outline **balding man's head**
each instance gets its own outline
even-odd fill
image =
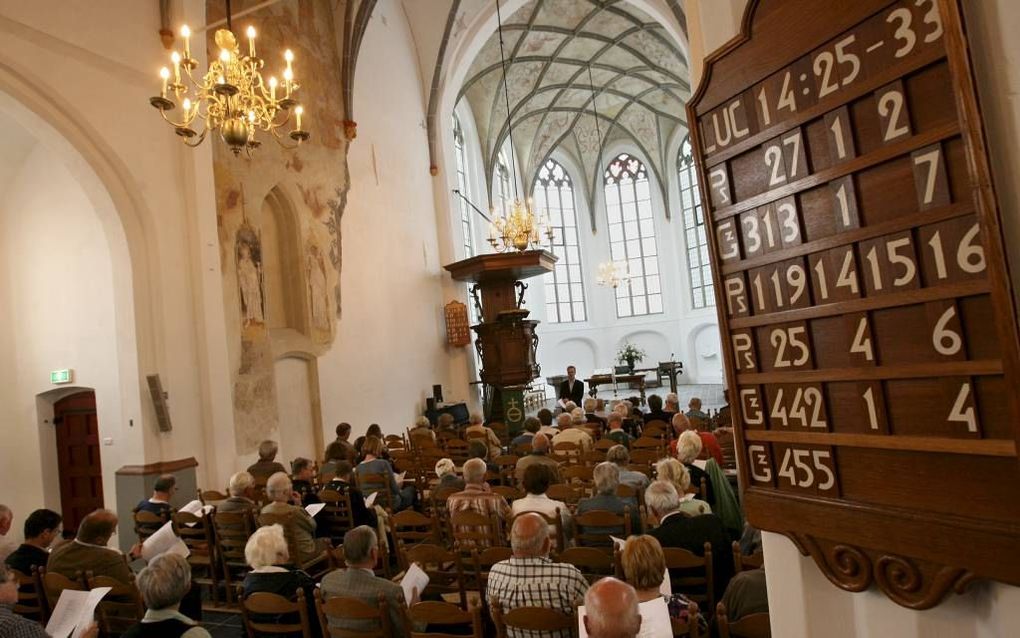
[[[636,592],[630,585],[615,578],[608,577],[600,580],[590,587],[585,596],[585,611],[583,621],[589,638],[635,638],[640,630],[641,620]]]
[[[116,528],[118,521],[116,514],[109,510],[99,509],[88,514],[80,523],[76,537],[79,542],[103,546],[107,545]]]
[[[571,426],[573,421],[570,413],[564,412],[557,416],[557,425],[561,430],[565,430]]]
[[[540,515],[533,513],[526,513],[517,517],[514,521],[511,532],[511,546],[515,557],[543,557],[547,555],[550,548],[549,533],[549,527],[547,521]]]
[[[543,433],[537,433],[532,440],[532,449],[536,452],[547,452],[549,445],[549,438]]]

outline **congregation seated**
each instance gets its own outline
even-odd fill
[[[697,397],[692,397],[689,402],[689,408],[685,415],[690,419],[698,419],[706,422],[710,420],[711,417],[706,413],[702,411],[702,400]]]
[[[553,476],[550,468],[544,465],[532,465],[526,470],[522,484],[526,493],[524,497],[514,500],[511,506],[511,515],[517,516],[525,512],[538,512],[551,519],[555,518],[558,509],[564,531],[570,529],[572,519],[569,507],[562,501],[549,498],[546,493],[552,482]]]
[[[48,548],[60,537],[61,515],[49,509],[40,509],[32,512],[25,520],[23,528],[25,540],[15,551],[8,555],[4,561],[7,566],[25,575],[32,575],[32,566],[39,567],[46,567],[49,557]]]
[[[351,424],[343,422],[336,426],[335,431],[336,435],[336,439],[328,445],[325,451],[324,458],[325,462],[320,471],[324,474],[328,474],[335,473],[335,463],[342,460],[346,460],[353,465],[356,461],[357,453],[352,445],[349,441],[351,430]]]
[[[359,526],[345,533],[343,541],[344,559],[348,567],[329,572],[321,581],[321,594],[324,599],[336,596],[354,598],[374,607],[378,604],[378,598],[381,593],[386,600],[393,636],[403,637],[409,635],[404,623],[406,602],[401,586],[387,579],[375,576],[373,570],[378,560],[378,539],[375,531],[369,526]],[[350,632],[372,630],[374,621],[328,617],[329,627]]]
[[[484,425],[484,418],[479,414],[475,413],[470,415],[469,424],[464,433],[465,436],[470,442],[472,434],[481,434],[483,441],[488,448],[488,453],[490,459],[500,455],[501,451],[501,443],[499,438],[492,429]]]
[[[436,441],[436,436],[431,428],[431,424],[427,417],[421,416],[416,421],[414,426],[408,431],[410,445],[414,448],[431,447],[435,447]]]
[[[619,484],[628,485],[637,491],[643,492],[650,482],[648,476],[641,472],[628,469],[630,462],[630,455],[628,449],[623,445],[618,444],[610,448],[607,452],[605,461],[616,464],[619,469]]]
[[[593,469],[593,477],[595,492],[592,497],[580,499],[576,511],[578,515],[597,510],[610,512],[619,515],[624,515],[629,511],[632,529],[639,529],[640,516],[636,500],[632,498],[622,498],[617,495],[617,489],[620,483],[620,475],[619,468],[615,463],[607,462],[601,462]],[[600,531],[608,535],[623,537],[625,533],[624,527],[608,527]],[[607,537],[606,543],[612,545]]]
[[[486,444],[476,439],[469,442],[468,453],[468,459],[479,459],[486,463],[486,471],[498,475],[499,471],[499,466],[489,462],[489,449]],[[493,484],[499,484],[497,479]]]
[[[317,496],[314,487],[315,472],[312,461],[303,457],[298,457],[292,463],[292,480],[293,490],[301,496],[302,505],[306,506],[310,504],[319,503],[320,501]]]
[[[168,521],[173,511],[170,500],[177,489],[176,484],[176,478],[170,474],[165,474],[158,477],[154,485],[152,496],[139,502],[134,511],[137,512],[149,512]]]
[[[587,397],[583,403],[583,408],[586,422],[591,423],[599,423],[604,429],[608,426],[606,418],[597,415],[599,400],[592,397]]]
[[[47,638],[49,635],[37,621],[28,619],[14,613],[13,608],[18,602],[19,581],[14,571],[5,564],[0,563],[0,636],[7,638]],[[99,634],[98,626],[93,622],[87,629],[80,634],[79,638],[97,638]]]
[[[260,443],[258,450],[259,460],[246,469],[254,478],[257,484],[264,485],[272,475],[278,472],[282,472],[286,473],[286,468],[280,463],[275,461],[278,451],[278,445],[275,441],[269,440],[265,440]]]
[[[675,447],[674,453],[676,458],[685,466],[688,471],[691,485],[697,486],[699,490],[703,478],[706,485],[706,500],[710,506],[716,505],[715,492],[708,473],[694,462],[701,454],[703,447],[702,439],[696,431],[686,430],[672,443]],[[677,417],[684,418],[680,413]]]
[[[502,519],[506,519],[510,511],[510,507],[503,496],[492,491],[490,487],[485,481],[486,465],[482,459],[470,459],[463,465],[463,474],[465,485],[464,489],[449,496],[447,500],[447,509],[451,515],[462,512],[473,512],[487,516],[495,515]]]
[[[287,543],[282,526],[276,524],[258,528],[247,541],[244,552],[246,561],[252,569],[245,577],[243,584],[243,594],[245,598],[254,593],[263,592],[278,595],[291,601],[296,597],[298,590],[303,590],[309,609],[309,618],[315,618],[314,599],[315,582],[304,570],[285,568],[290,561]]]
[[[665,596],[661,590],[666,570],[666,562],[662,547],[658,540],[652,536],[646,534],[629,537],[620,553],[620,558],[624,579],[636,590],[642,622],[643,635],[660,635],[646,632],[657,631],[664,633],[670,630],[670,601],[674,599],[685,604],[686,599],[674,595]],[[686,620],[686,605],[677,605],[682,610],[677,614],[677,618]]]
[[[698,498],[698,494],[688,493],[688,489],[692,487],[689,470],[675,458],[666,458],[656,463],[656,475],[658,480],[662,480],[672,484],[680,496],[680,511],[689,516],[696,516],[704,514],[710,514],[712,510],[708,503]],[[694,486],[696,490],[699,486]]]
[[[712,458],[722,467],[724,462],[723,457],[722,450],[715,435],[710,432],[697,430],[685,414],[678,414],[673,417],[672,424],[677,438],[672,445],[679,445],[678,441],[684,432],[692,432],[697,435],[701,442],[701,450],[699,450],[699,458],[705,459]]]
[[[299,556],[290,557],[299,563],[304,563],[319,554],[319,547],[316,542],[315,535],[317,526],[315,521],[301,505],[300,495],[294,492],[291,480],[285,472],[279,472],[270,476],[266,486],[266,492],[270,502],[262,508],[260,514],[285,515],[292,515],[292,531]]]
[[[412,506],[415,500],[415,487],[411,485],[401,487],[397,485],[396,478],[391,464],[383,458],[385,447],[381,438],[374,436],[368,436],[363,443],[361,450],[363,460],[357,465],[356,470],[363,492],[366,498],[377,491],[388,490],[393,503],[393,512],[401,511]],[[370,475],[382,475],[386,483],[367,485],[362,482],[364,477]]]
[[[670,423],[674,413],[663,410],[663,400],[658,394],[653,394],[648,397],[647,402],[649,410],[643,416],[643,420],[645,424],[655,421],[661,421],[666,423]]]
[[[486,589],[486,598],[491,603],[498,602],[504,612],[521,607],[543,607],[570,614],[583,599],[589,585],[578,568],[570,564],[553,562],[549,557],[551,543],[548,523],[540,515],[528,513],[516,518],[511,530],[512,558],[494,564],[489,572]],[[555,631],[531,632],[508,628],[508,638],[571,638],[572,631]]]
[[[553,437],[558,433],[558,429],[553,425],[554,417],[553,412],[546,408],[543,408],[538,411],[536,415],[540,422],[539,433],[545,434],[549,437]]]
[[[228,485],[229,497],[216,505],[216,511],[223,513],[235,513],[245,511],[254,511],[256,507],[254,500],[255,492],[255,479],[247,470],[232,475]]]
[[[585,612],[582,621],[586,632],[589,638],[636,638],[644,624],[644,618],[639,608],[639,600],[634,588],[628,584],[613,577],[605,577],[593,584],[584,597]]]
[[[436,464],[434,469],[438,479],[435,489],[450,488],[459,490],[463,490],[465,485],[463,480],[457,474],[454,462],[448,458],[442,458]]]
[[[586,420],[583,413],[580,409],[576,409],[574,414],[565,412],[557,418],[560,432],[554,436],[551,442],[554,447],[560,443],[573,443],[577,445],[582,455],[583,454],[592,450],[594,446],[594,442],[592,436],[584,427]]]
[[[537,417],[527,417],[523,422],[524,431],[516,437],[510,442],[510,448],[511,454],[519,445],[531,445],[534,435],[540,431],[541,423]]]
[[[375,437],[382,441],[383,437],[380,425],[372,423],[368,428],[365,435],[359,437],[355,440],[354,447],[358,455],[357,460],[364,458],[364,446],[369,437]],[[389,461],[388,451],[384,445],[379,458]]]
[[[525,472],[529,466],[538,464],[550,467],[554,474],[554,483],[560,483],[559,464],[548,455],[550,445],[548,436],[540,432],[534,436],[532,443],[532,451],[527,455],[518,460],[515,467],[515,476],[518,483],[522,482],[524,477]]]
[[[348,461],[342,461],[337,464],[334,478],[324,486],[322,490],[329,490],[334,491],[342,495],[347,494],[350,501],[354,526],[365,525],[376,527],[377,523],[377,515],[374,508],[369,508],[365,503],[365,497],[352,480],[353,467]]]
[[[137,576],[136,584],[147,609],[142,620],[123,633],[121,638],[211,638],[211,634],[190,618],[179,611],[182,599],[191,591],[191,569],[187,559],[177,554],[167,553],[155,557],[149,563]]]
[[[623,429],[624,418],[620,413],[614,411],[608,415],[607,421],[609,430],[605,435],[605,437],[628,449],[634,439]]]
[[[673,484],[658,479],[650,485],[645,494],[645,503],[650,513],[658,522],[658,527],[647,532],[658,540],[662,547],[672,547],[684,549],[700,556],[704,556],[704,543],[710,543],[712,552],[713,582],[716,600],[720,598],[734,572],[732,549],[722,522],[716,514],[707,514],[693,517],[685,516],[680,510],[680,497]],[[674,576],[674,580],[681,578],[679,574]]]
[[[73,541],[63,544],[52,552],[48,560],[47,571],[60,574],[71,579],[77,579],[78,575],[90,571],[96,576],[107,576],[124,583],[130,581],[131,573],[125,555],[119,551],[107,546],[117,527],[118,516],[109,510],[98,509],[84,517],[79,526],[76,537]]]

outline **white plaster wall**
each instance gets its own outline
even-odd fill
[[[4,445],[0,447],[0,466],[5,487],[3,501],[14,509],[17,523],[12,531],[20,539],[21,523],[30,511],[45,506],[60,511],[59,485],[55,480],[55,443],[52,423],[44,422],[52,413],[39,412],[36,395],[51,390],[49,371],[72,367],[75,386],[94,388],[100,420],[100,434],[113,445],[100,447],[106,503],[115,503],[113,473],[123,464],[132,462],[123,443],[131,426],[122,420],[118,408],[122,401],[118,368],[111,257],[104,230],[84,191],[59,161],[36,142],[6,186],[0,199],[0,297],[0,331],[8,348],[0,348],[0,428],[4,435]]]
[[[820,572],[811,559],[801,556],[791,542],[782,536],[764,532],[763,537],[773,635],[791,638],[822,636],[829,638],[871,637],[923,638],[1003,638],[1017,635],[1020,624],[1020,588],[990,582],[980,583],[962,596],[952,594],[936,609],[918,612],[898,606],[876,590],[854,594],[836,588]],[[966,3],[970,41],[981,98],[1010,259],[1015,266],[1020,255],[1020,217],[1017,212],[1020,193],[1015,177],[1020,145],[1020,109],[1017,104],[1017,88],[1020,77],[1020,43],[1014,35],[1020,27],[1020,6],[1012,0],[985,0]],[[746,0],[687,0],[691,36],[693,86],[699,82],[705,56],[737,34]]]
[[[326,441],[332,440],[334,426],[342,420],[351,423],[355,437],[375,421],[387,432],[402,432],[424,408],[424,399],[434,383],[444,383],[446,399],[467,398],[466,376],[453,385],[445,342],[442,277],[428,163],[424,105],[413,41],[403,12],[397,0],[381,0],[376,6],[362,44],[354,86],[357,103],[358,136],[350,146],[348,162],[351,188],[342,221],[343,265],[342,275],[343,309],[334,346],[320,361],[320,384]]]
[[[277,404],[281,432],[286,432],[286,436],[279,436],[280,450],[277,459],[288,468],[290,461],[298,457],[314,458],[315,443],[313,430],[314,422],[312,406],[313,398],[310,385],[311,377],[309,367],[315,363],[298,357],[286,357],[276,361],[274,366],[277,395]]]

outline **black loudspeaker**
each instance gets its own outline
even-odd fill
[[[443,401],[442,387],[441,384],[433,385],[433,396],[437,404],[442,403]]]
[[[436,411],[436,400],[431,397],[426,398],[427,412],[430,413]]]

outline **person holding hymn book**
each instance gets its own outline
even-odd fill
[[[323,538],[316,542],[315,535],[317,527],[316,522],[301,505],[300,495],[294,492],[292,483],[287,473],[279,472],[270,477],[266,485],[266,494],[272,501],[262,508],[261,514],[285,515],[290,514],[292,518],[292,531],[299,556],[290,557],[298,564],[302,564],[319,554],[323,547]]]
[[[398,486],[391,464],[383,458],[385,447],[380,437],[368,436],[362,447],[363,460],[355,467],[360,482],[366,475],[382,475],[387,483],[376,485],[363,485],[367,497],[376,492],[385,489],[389,490],[395,512],[404,510],[414,505],[416,497],[416,491],[414,485],[404,486]]]
[[[642,619],[641,630],[638,634],[638,638],[654,638],[660,636],[672,636],[671,617],[676,618],[686,625],[688,618],[688,606],[690,602],[686,597],[674,593],[665,586],[666,563],[664,553],[658,540],[649,535],[635,535],[627,539],[620,552],[620,561],[626,582],[635,588],[639,604],[639,609]]]
[[[15,551],[8,555],[4,562],[11,568],[27,576],[32,575],[32,567],[46,567],[49,556],[48,549],[60,535],[62,518],[60,514],[48,509],[39,509],[31,513],[25,521],[24,526],[24,535],[25,541]]]
[[[7,638],[49,638],[48,634],[39,622],[26,618],[14,613],[13,609],[18,602],[19,581],[14,571],[5,564],[0,563],[0,637]],[[99,629],[97,623],[93,623],[80,634],[79,638],[99,638]]]
[[[580,380],[576,379],[576,367],[572,365],[567,367],[567,378],[560,384],[557,396],[559,400],[559,405],[565,409],[568,402],[572,402],[577,406],[582,404],[584,397],[584,382]]]

